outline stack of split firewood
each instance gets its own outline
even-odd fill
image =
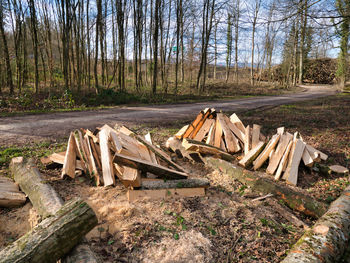
[[[116,184],[116,178],[119,179],[124,186],[131,189],[128,193],[129,200],[134,200],[146,195],[153,197],[161,197],[172,193],[183,196],[204,195],[204,188],[209,184],[207,180],[188,179],[188,174],[181,166],[172,161],[170,156],[152,143],[151,137],[149,133],[144,137],[138,135],[124,126],[118,127],[114,129],[107,125],[93,131],[82,129],[71,132],[68,142],[67,150],[65,152],[55,153],[47,157],[42,158],[41,162],[49,168],[54,166],[53,164],[59,164],[63,165],[61,177],[69,176],[73,179],[76,175],[85,174],[89,175],[95,179],[97,185],[101,185],[108,186]],[[201,189],[192,189],[197,187]]]
[[[298,134],[297,132],[293,135],[284,131],[283,127],[277,128],[277,133],[270,139],[267,138],[260,132],[261,126],[254,124],[253,127],[245,126],[235,113],[229,117],[212,109],[207,108],[199,113],[196,118],[192,123],[181,128],[175,136],[168,139],[166,146],[171,150],[182,156],[196,161],[201,160],[202,155],[210,154],[228,161],[234,160],[233,154],[241,152],[243,154],[237,157],[241,166],[248,168],[252,165],[254,170],[260,169],[269,158],[269,162],[265,172],[274,176],[278,181],[281,177],[293,185],[297,185],[298,169],[301,159],[307,167],[312,167],[315,162],[319,162],[327,159],[327,155],[306,144]]]

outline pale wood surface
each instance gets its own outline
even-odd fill
[[[262,152],[253,163],[253,169],[255,170],[259,169],[268,158],[270,153],[275,147],[279,140],[280,136],[279,134],[275,134],[271,139],[265,148]]]
[[[75,178],[76,158],[77,147],[76,146],[76,141],[74,137],[73,133],[71,133],[68,141],[68,145],[64,159],[63,167],[62,170],[61,175],[62,179],[65,175],[67,175],[72,178]]]
[[[297,185],[298,174],[298,170],[299,166],[302,156],[305,147],[305,143],[299,139],[296,140],[294,152],[292,154],[292,160],[290,164],[288,166],[285,173],[286,173],[286,178],[287,183],[289,183],[293,185]]]
[[[254,148],[259,142],[260,132],[261,126],[256,124],[253,124],[252,135],[252,148]]]
[[[104,186],[115,185],[115,178],[112,163],[112,157],[109,148],[108,141],[109,135],[109,131],[106,129],[102,129],[99,133],[99,137],[101,154],[102,172],[104,184]]]

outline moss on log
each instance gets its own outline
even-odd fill
[[[311,197],[298,192],[294,191],[288,187],[281,185],[276,183],[271,180],[259,176],[257,172],[248,171],[240,167],[226,161],[209,157],[204,159],[206,164],[211,167],[215,169],[219,169],[220,171],[228,174],[242,183],[247,185],[251,187],[254,191],[258,191],[266,194],[271,193],[277,198],[282,201],[292,209],[299,211],[307,215],[312,217],[317,218],[321,217],[327,210],[327,205],[321,202],[317,201]]]
[[[348,186],[337,200],[334,201],[330,206],[328,211],[320,218],[316,222],[314,226],[303,235],[293,247],[286,257],[282,262],[285,263],[312,263],[321,262],[328,263],[339,262],[339,261],[347,248],[350,240],[350,186]]]
[[[75,199],[68,202],[57,211],[56,214],[45,219],[32,230],[7,247],[0,251],[0,263],[10,262],[14,263],[47,262],[55,262],[58,260],[71,250],[81,239],[88,232],[97,225],[97,217],[91,208],[83,201],[79,199]]]
[[[24,160],[23,157],[16,157],[11,160],[10,166],[10,170],[15,180],[20,186],[22,190],[29,198],[33,206],[40,215],[45,218],[46,217],[54,215],[62,206],[64,202],[54,189],[46,182],[32,160]],[[61,259],[61,263],[99,263],[100,261],[91,249],[86,245],[82,245],[78,244],[75,248],[70,251],[65,257]]]
[[[165,181],[143,181],[141,187],[141,189],[148,190],[157,189],[184,188],[206,187],[210,186],[209,185],[209,181],[207,179],[193,178],[190,179],[171,180]]]

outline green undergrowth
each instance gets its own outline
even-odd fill
[[[41,142],[39,143],[38,143],[27,146],[22,147],[18,146],[14,146],[6,148],[1,148],[0,146],[0,168],[3,167],[7,168],[12,158],[22,156],[26,158],[40,158],[46,155],[53,154],[51,153],[63,151],[66,147],[66,143],[65,142],[61,143]]]

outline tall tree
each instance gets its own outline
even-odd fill
[[[341,17],[340,30],[338,30],[338,33],[341,39],[340,42],[340,50],[339,54],[338,63],[337,75],[339,78],[339,88],[344,89],[347,77],[348,64],[348,50],[349,38],[350,16],[350,2],[346,0],[336,0],[336,7],[338,12]]]
[[[12,72],[11,68],[9,52],[8,48],[6,35],[4,25],[5,15],[4,10],[6,6],[6,5],[5,1],[1,0],[0,1],[0,32],[2,40],[3,48],[3,54],[5,59],[6,69],[6,80],[7,86],[10,90],[10,94],[13,94],[14,92],[14,88],[12,78]]]
[[[157,81],[158,63],[158,50],[159,24],[159,14],[160,10],[161,0],[155,0],[154,17],[153,37],[153,73],[152,92],[154,94],[156,94]]]
[[[250,73],[251,85],[254,85],[254,61],[255,43],[255,36],[257,21],[259,10],[260,10],[261,0],[255,0],[253,9],[252,26],[252,35],[251,54],[251,68]]]

